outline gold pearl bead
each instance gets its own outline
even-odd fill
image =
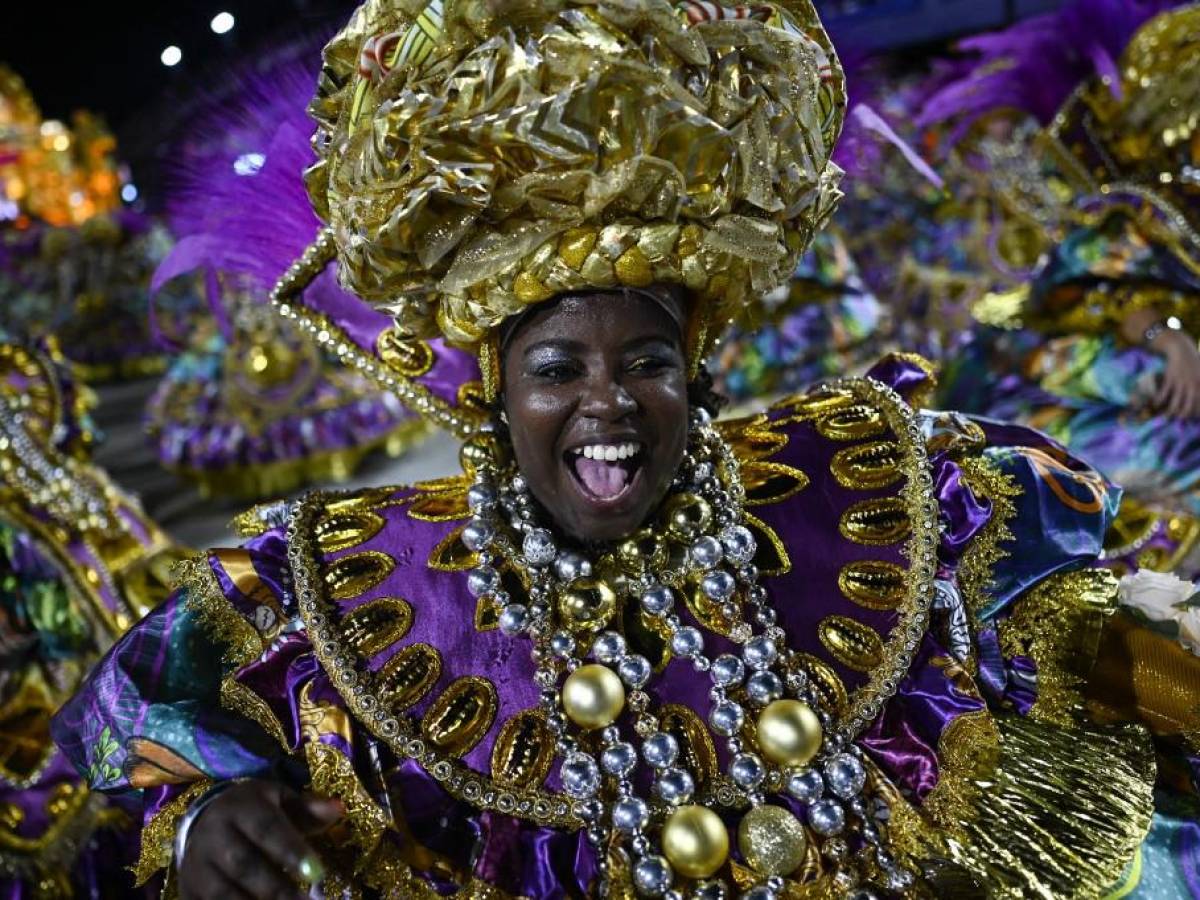
[[[724,865],[729,853],[729,838],[727,830],[721,818],[706,807],[695,805],[685,805],[674,810],[666,820],[661,835],[663,853],[676,871],[687,878],[705,878],[713,874]]]
[[[594,729],[606,727],[615,721],[625,704],[625,691],[620,678],[607,666],[596,664],[588,664],[578,668],[567,677],[562,687],[562,702],[565,714],[579,726],[588,729]]]
[[[712,520],[712,509],[708,501],[693,493],[683,493],[671,496],[664,505],[662,516],[665,527],[672,537],[680,541],[690,541],[707,530]]]
[[[617,604],[617,596],[613,589],[603,579],[575,579],[560,595],[557,603],[559,614],[567,628],[574,630],[597,631],[606,625],[614,614]]]
[[[744,815],[738,829],[739,847],[748,865],[758,874],[769,876],[775,875],[786,876],[795,871],[805,861],[806,837],[802,824],[787,810],[779,806],[762,805],[753,808]]]
[[[806,764],[815,756],[821,745],[823,732],[820,721],[812,709],[805,703],[791,699],[775,700],[762,710],[757,721],[757,739],[764,755],[774,763],[786,766],[800,766]]]

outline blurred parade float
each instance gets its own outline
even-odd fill
[[[964,347],[947,359],[942,403],[993,417],[1035,425],[1086,458],[1127,491],[1109,555],[1116,566],[1197,570],[1192,552],[1200,535],[1200,403],[1171,394],[1174,383],[1195,379],[1200,309],[1200,6],[1159,1],[1074,0],[1057,12],[961,43],[973,65],[931,94],[917,121],[938,129],[953,183],[975,210],[973,236],[960,244],[981,288],[968,305],[977,324]]]
[[[315,161],[304,110],[312,88],[311,60],[320,54],[300,52],[312,42],[300,42],[271,56],[270,62],[224,74],[220,92],[203,105],[172,156],[167,203],[169,224],[178,241],[154,275],[153,291],[199,276],[212,314],[180,340],[183,350],[150,400],[145,418],[162,466],[197,484],[203,494],[253,499],[280,496],[305,484],[347,479],[367,456],[380,451],[398,457],[428,433],[428,424],[407,408],[396,393],[374,382],[339,355],[321,347],[314,334],[282,315],[267,297],[276,278],[313,239],[320,227],[306,196],[302,172]],[[310,288],[310,301],[337,305],[344,296],[331,276]],[[413,361],[419,370],[432,366],[432,356]]]
[[[151,219],[125,206],[122,196],[133,197],[136,190],[116,160],[116,142],[100,118],[85,112],[75,113],[70,124],[43,118],[18,75],[0,66],[0,325],[11,333],[38,338],[55,335],[65,358],[76,365],[79,376],[90,382],[121,380],[162,372],[166,357],[151,335],[146,310],[149,276],[170,245],[166,232]]]
[[[138,502],[88,461],[91,441],[87,391],[81,391],[52,341],[31,342],[0,335],[0,894],[7,898],[136,897],[127,868],[137,860],[137,823],[98,794],[94,795],[49,739],[49,719],[112,642],[167,595],[169,571],[180,555],[166,535],[144,514]]]

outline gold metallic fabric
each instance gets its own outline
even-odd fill
[[[1200,660],[1177,643],[1140,625],[1130,615],[1122,613],[1112,617],[1101,635],[1098,659],[1088,681],[1087,694],[1090,704],[1104,716],[1127,721],[1141,721],[1156,734],[1186,738],[1194,747],[1200,746],[1200,710],[1196,707],[1195,698],[1200,695]]]
[[[752,313],[762,294],[787,280],[798,257],[837,204],[841,171],[828,159],[841,127],[846,99],[841,67],[809,0],[736,8],[652,0],[429,0],[368,0],[326,49],[318,94],[310,109],[320,126],[315,140],[321,159],[306,175],[314,206],[332,228],[343,286],[394,316],[402,333],[476,346],[500,321],[561,292],[670,283],[686,285],[692,297],[693,360],[700,357],[730,319]]]
[[[1148,830],[1153,810],[1154,757],[1148,737],[1137,728],[1061,727],[1031,718],[1005,715],[996,718],[1000,740],[996,761],[973,779],[969,810],[960,820],[932,829],[912,807],[895,797],[890,830],[897,852],[919,861],[934,896],[994,898],[1091,898],[1105,896],[1135,855]]]

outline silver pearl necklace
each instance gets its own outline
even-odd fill
[[[646,567],[622,584],[623,599],[639,603],[642,612],[665,634],[673,656],[691,661],[697,673],[710,677],[708,726],[729,751],[726,776],[749,807],[738,830],[742,855],[759,878],[741,900],[777,900],[807,841],[800,822],[784,807],[767,803],[766,791],[785,793],[806,806],[805,820],[824,856],[843,868],[850,860],[850,844],[843,836],[854,823],[860,848],[870,856],[890,891],[904,891],[914,879],[886,850],[877,822],[887,821],[887,803],[877,795],[870,804],[864,793],[868,776],[860,749],[837,732],[833,718],[785,645],[785,636],[753,561],[757,544],[743,517],[744,492],[736,458],[703,410],[693,410],[688,454],[672,489],[694,491],[713,511],[711,526],[695,536],[678,566]],[[594,636],[587,664],[577,638],[555,616],[555,602],[565,589],[595,574],[596,564],[579,552],[559,547],[552,530],[538,523],[535,503],[519,473],[503,479],[497,464],[478,466],[467,498],[473,515],[461,534],[464,544],[478,555],[479,565],[468,574],[469,592],[496,604],[502,633],[514,638],[529,636],[542,709],[555,739],[563,790],[574,799],[598,859],[600,896],[609,895],[608,847],[614,844],[625,853],[638,895],[676,900],[727,900],[731,886],[707,873],[697,877],[695,863],[668,849],[673,811],[682,810],[709,823],[718,838],[724,832],[696,805],[696,779],[680,759],[678,741],[663,728],[644,689],[654,672],[649,659],[628,649],[624,635],[611,629]],[[620,679],[640,747],[624,737],[616,721],[595,723],[600,750],[593,753],[574,733],[564,705],[564,689],[579,671]],[[775,709],[814,717],[809,733],[817,736],[805,758],[769,759],[741,738],[749,710],[762,722]],[[719,609],[740,652],[707,656],[704,634],[675,613],[676,587],[690,581]],[[529,602],[519,603],[504,588],[497,565],[502,562],[526,576]],[[640,760],[651,772],[657,805],[637,793],[634,783]],[[844,867],[834,885],[865,898],[871,896]],[[796,836],[791,856],[777,847],[780,828]],[[667,824],[654,833],[656,814],[665,811]],[[612,800],[599,799],[607,777]]]

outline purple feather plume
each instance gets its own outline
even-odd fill
[[[213,97],[210,112],[201,115],[194,130],[176,151],[175,162],[168,176],[171,187],[167,202],[169,223],[180,243],[156,274],[154,286],[197,265],[240,275],[265,291],[314,238],[322,224],[311,209],[301,175],[316,159],[308,141],[314,127],[305,112],[314,90],[320,59],[317,45],[310,52],[293,54],[292,58],[265,68],[247,68],[230,76],[220,97]]]
[[[958,49],[974,56],[974,65],[965,75],[950,82],[929,98],[917,122],[925,127],[955,119],[960,120],[960,131],[986,113],[1003,108],[1023,110],[1047,125],[1078,85],[1097,75],[1117,76],[1116,61],[1141,25],[1162,12],[1180,5],[1183,0],[1070,0],[1058,11],[1028,19],[1003,31],[976,36],[959,42]],[[1118,79],[1112,77],[1113,90],[1118,90]]]
[[[209,301],[218,322],[225,320],[218,273],[239,276],[264,303],[275,282],[312,242],[323,225],[312,209],[301,175],[317,159],[309,141],[315,127],[307,115],[321,61],[319,43],[309,42],[275,53],[270,63],[224,76],[222,96],[213,98],[210,113],[200,117],[192,133],[176,153],[167,205],[169,220],[179,242],[156,270],[151,286],[152,294],[171,279],[196,270],[204,273]],[[335,265],[330,265],[294,302],[326,317],[367,355],[375,355],[379,335],[392,326],[391,318],[339,287]],[[473,357],[434,341],[435,367],[419,381],[438,397],[455,402],[461,382],[480,378]]]
[[[212,98],[209,112],[198,117],[196,127],[177,150],[169,176],[168,217],[178,242],[156,271],[151,286],[152,296],[169,280],[191,271],[204,271],[209,304],[224,329],[226,317],[215,272],[237,275],[264,300],[279,277],[315,238],[322,224],[311,208],[301,173],[317,159],[309,141],[315,126],[305,112],[315,90],[321,44],[310,40],[273,55],[271,62],[225,75],[220,95]],[[370,349],[376,336],[389,320],[337,286],[336,272],[331,266],[305,291],[300,303],[340,324],[355,341]]]

